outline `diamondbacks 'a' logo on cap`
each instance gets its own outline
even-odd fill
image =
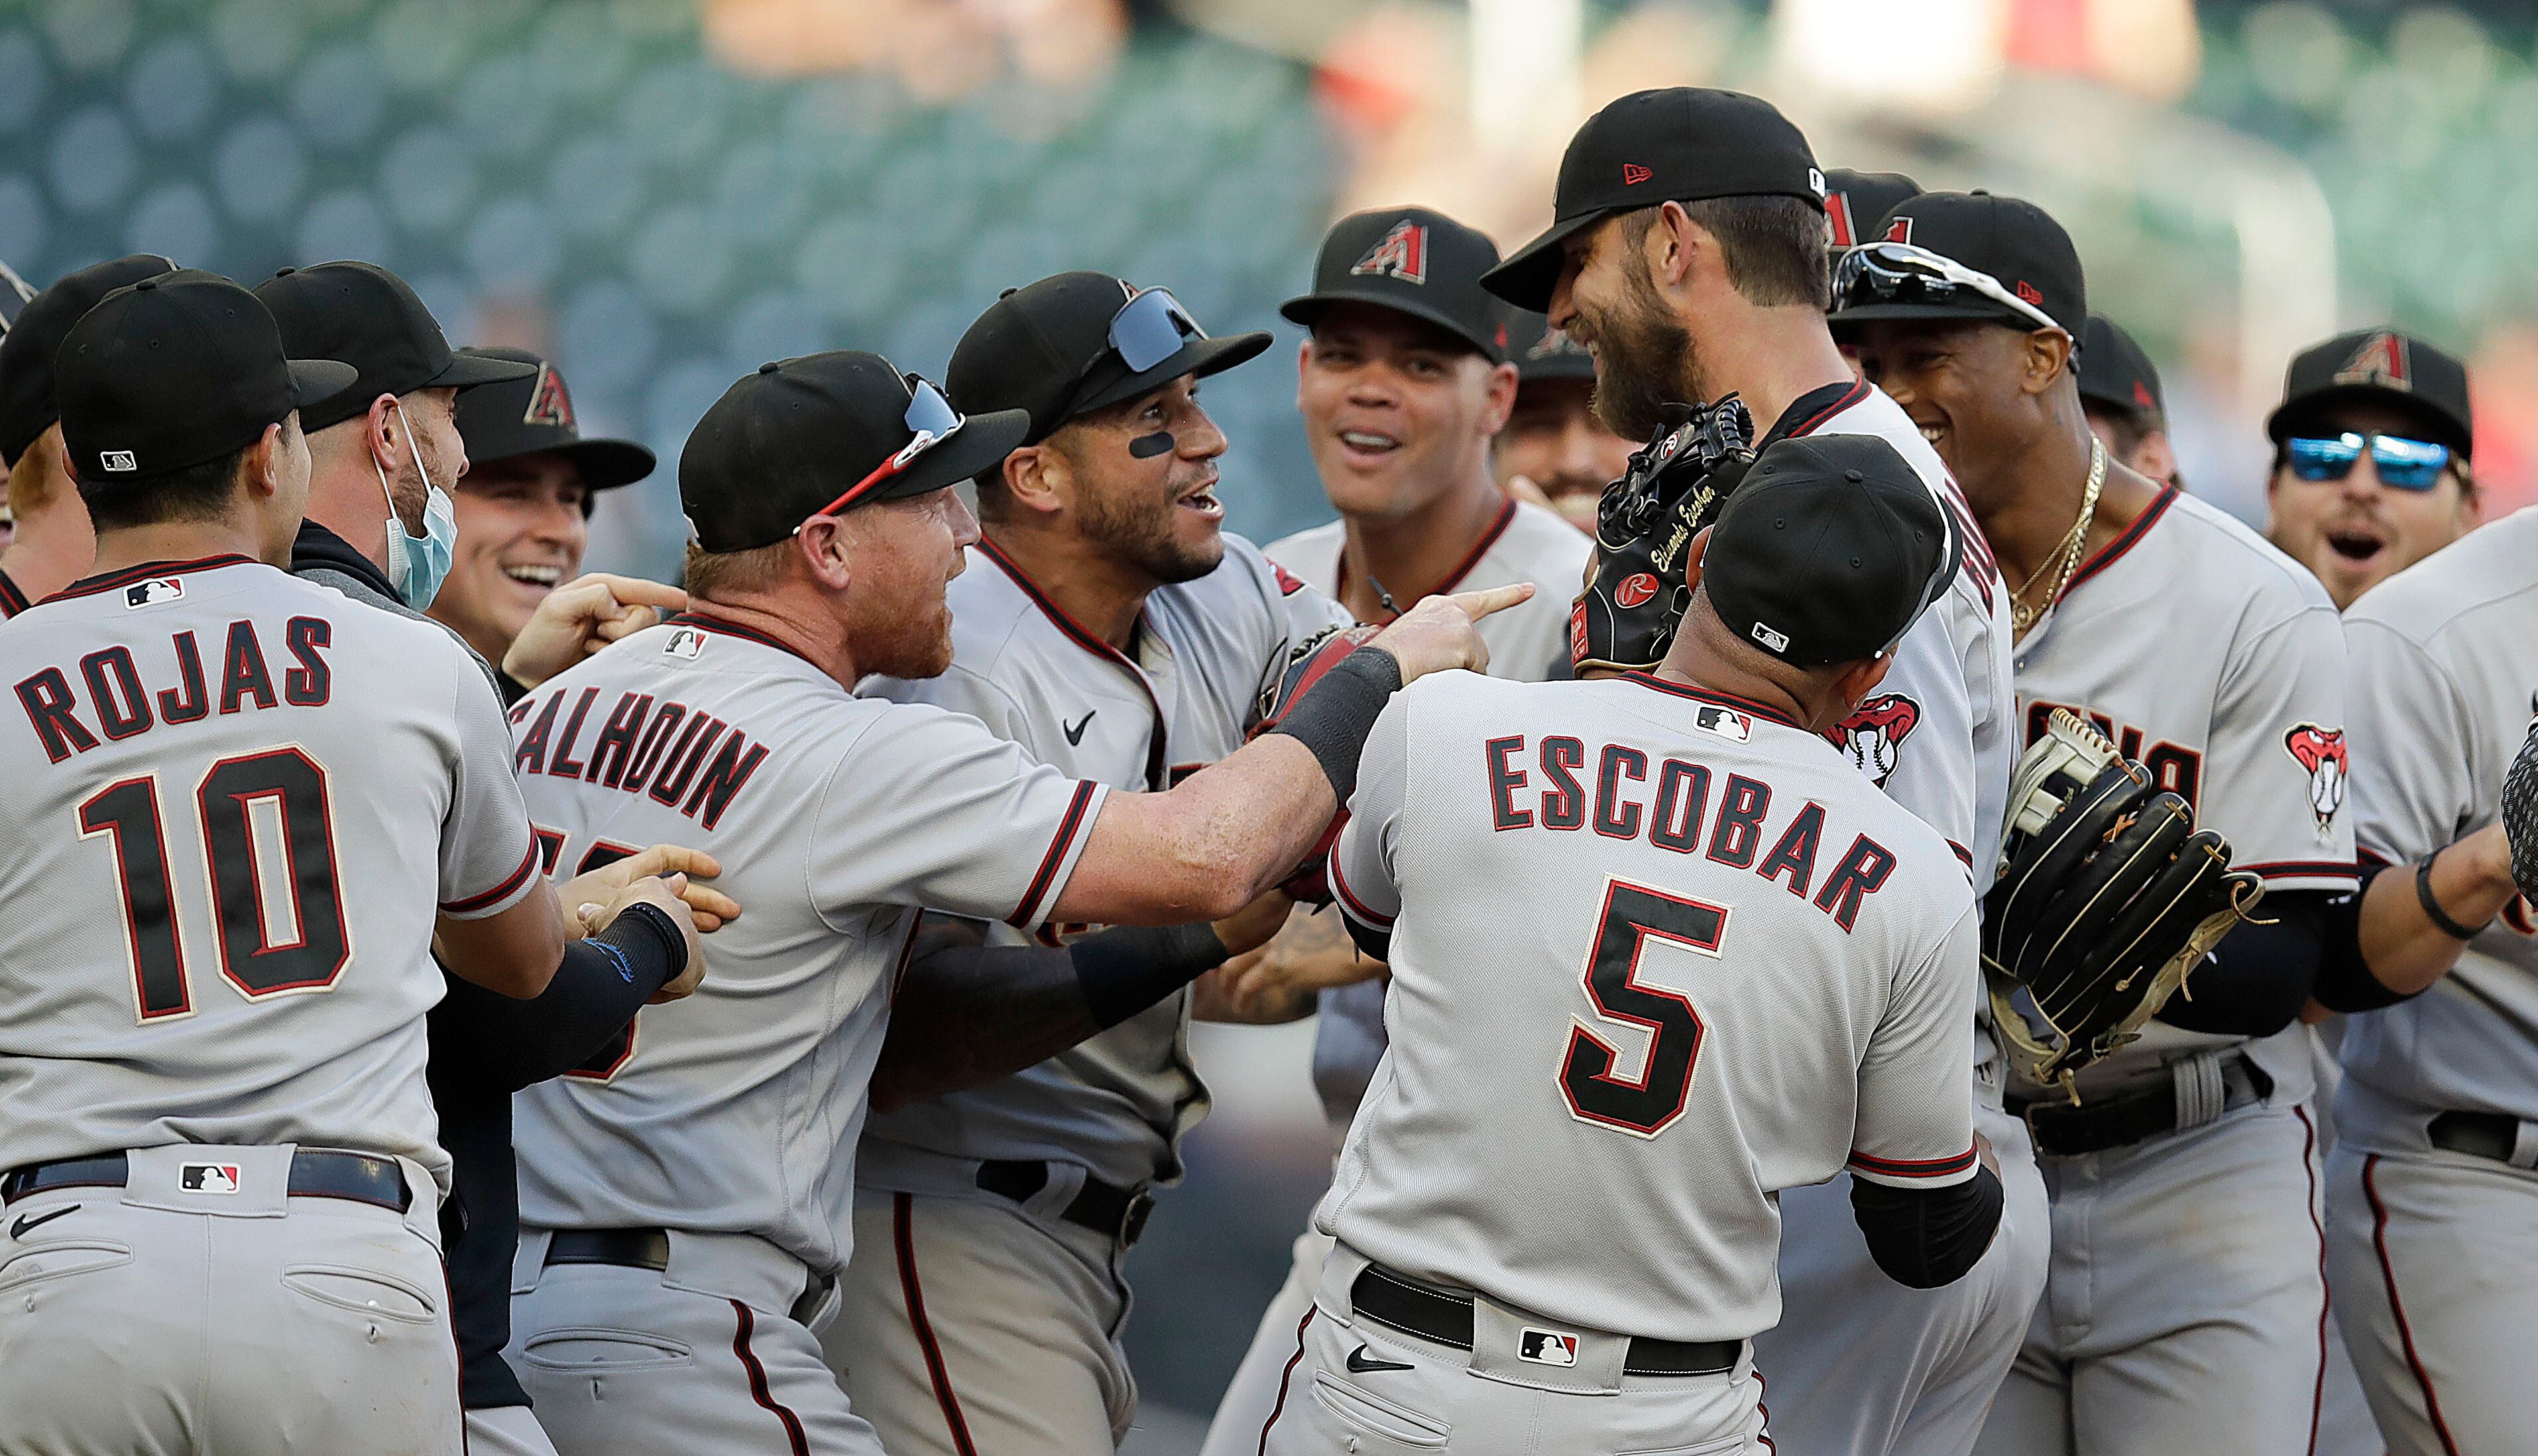
[[[107,472],[128,473],[137,471],[137,460],[134,452],[122,450],[100,451],[100,460],[101,469]]]
[[[1891,222],[1884,236],[1883,241],[1908,244],[1911,240],[1912,219],[1908,217],[1898,217]]]
[[[185,591],[181,578],[166,577],[147,580],[127,586],[123,592],[127,609],[135,609],[181,599]]]
[[[1826,733],[1827,739],[1849,756],[1855,767],[1882,788],[1897,766],[1901,745],[1918,723],[1919,709],[1916,700],[1900,694],[1885,694],[1864,700],[1854,712]]]
[[[1651,169],[1642,165],[1625,163],[1622,167],[1624,186],[1632,186],[1645,182],[1652,177]]]
[[[1573,1334],[1531,1327],[1520,1329],[1518,1357],[1527,1361],[1562,1367],[1572,1366],[1576,1363],[1578,1337]]]
[[[2287,731],[2283,739],[2287,750],[2309,775],[2309,805],[2322,834],[2327,830],[2345,796],[2349,758],[2344,731],[2304,721]]]
[[[1413,284],[1425,284],[1428,230],[1424,224],[1406,219],[1397,223],[1349,269],[1352,276],[1388,276]]]
[[[2412,389],[2411,362],[2406,338],[2393,332],[2381,331],[2368,338],[2332,376],[2332,383],[2339,385],[2376,385],[2406,392]]]
[[[1851,212],[1849,196],[1846,192],[1835,191],[1828,193],[1825,200],[1831,234],[1831,245],[1837,248],[1849,248],[1859,242],[1856,224]]]
[[[576,427],[573,410],[564,379],[551,364],[541,363],[522,419],[524,425],[568,429]]]
[[[191,1193],[234,1195],[240,1190],[240,1165],[203,1162],[188,1162],[179,1164],[179,1185],[181,1191]]]

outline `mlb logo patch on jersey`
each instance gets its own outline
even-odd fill
[[[705,642],[706,633],[694,629],[682,628],[674,630],[664,647],[665,654],[693,661],[700,657]]]
[[[203,1162],[187,1162],[179,1165],[179,1190],[190,1193],[235,1195],[239,1192],[240,1165]]]
[[[1714,704],[1700,704],[1695,708],[1694,727],[1739,743],[1749,742],[1752,729],[1751,719],[1741,712]]]
[[[1524,1326],[1519,1332],[1518,1358],[1531,1362],[1564,1367],[1576,1364],[1578,1337],[1573,1334]]]
[[[123,593],[127,609],[135,609],[181,599],[185,591],[180,578],[167,577],[147,580],[128,586]]]

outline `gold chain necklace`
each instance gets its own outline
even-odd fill
[[[2093,437],[2091,467],[2080,511],[2066,538],[2013,594],[2010,612],[2014,632],[2022,635],[2032,629],[2051,605],[2058,601],[2079,564],[2088,532],[2094,517],[2105,477],[2107,457],[2103,442]],[[2038,606],[2029,606],[2023,599],[2044,574],[2058,563],[2060,568],[2053,585]]]

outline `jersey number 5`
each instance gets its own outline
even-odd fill
[[[1581,1020],[1573,1027],[1562,1066],[1561,1085],[1573,1116],[1643,1138],[1653,1138],[1683,1113],[1705,1028],[1690,999],[1681,993],[1643,984],[1638,978],[1642,954],[1650,936],[1677,944],[1703,956],[1718,957],[1729,907],[1682,898],[1615,880],[1609,883],[1585,978],[1585,991],[1601,1019],[1643,1027],[1648,1036],[1643,1064],[1636,1079],[1616,1075],[1619,1050]]]
[[[337,864],[325,769],[298,748],[286,748],[221,761],[205,774],[195,794],[223,974],[250,1001],[285,992],[329,989],[349,958],[349,939],[337,887]],[[80,805],[81,837],[106,835],[112,842],[132,960],[138,1019],[145,1024],[193,1012],[175,910],[173,877],[154,774],[113,783]]]

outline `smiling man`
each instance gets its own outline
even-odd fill
[[[657,463],[651,450],[628,440],[582,438],[564,377],[551,362],[527,351],[504,348],[457,350],[461,356],[531,366],[533,373],[461,393],[455,414],[469,466],[453,491],[457,535],[453,563],[428,614],[455,631],[490,662],[499,664],[550,592],[579,574],[596,494],[647,478]]]
[[[2268,487],[2270,542],[2315,572],[2340,611],[2372,586],[2456,540],[2481,522],[2483,504],[2469,466],[2474,434],[2466,369],[2458,360],[2416,338],[2383,328],[2341,335],[2298,354],[2288,367],[2284,400],[2266,422],[2277,451]]]

